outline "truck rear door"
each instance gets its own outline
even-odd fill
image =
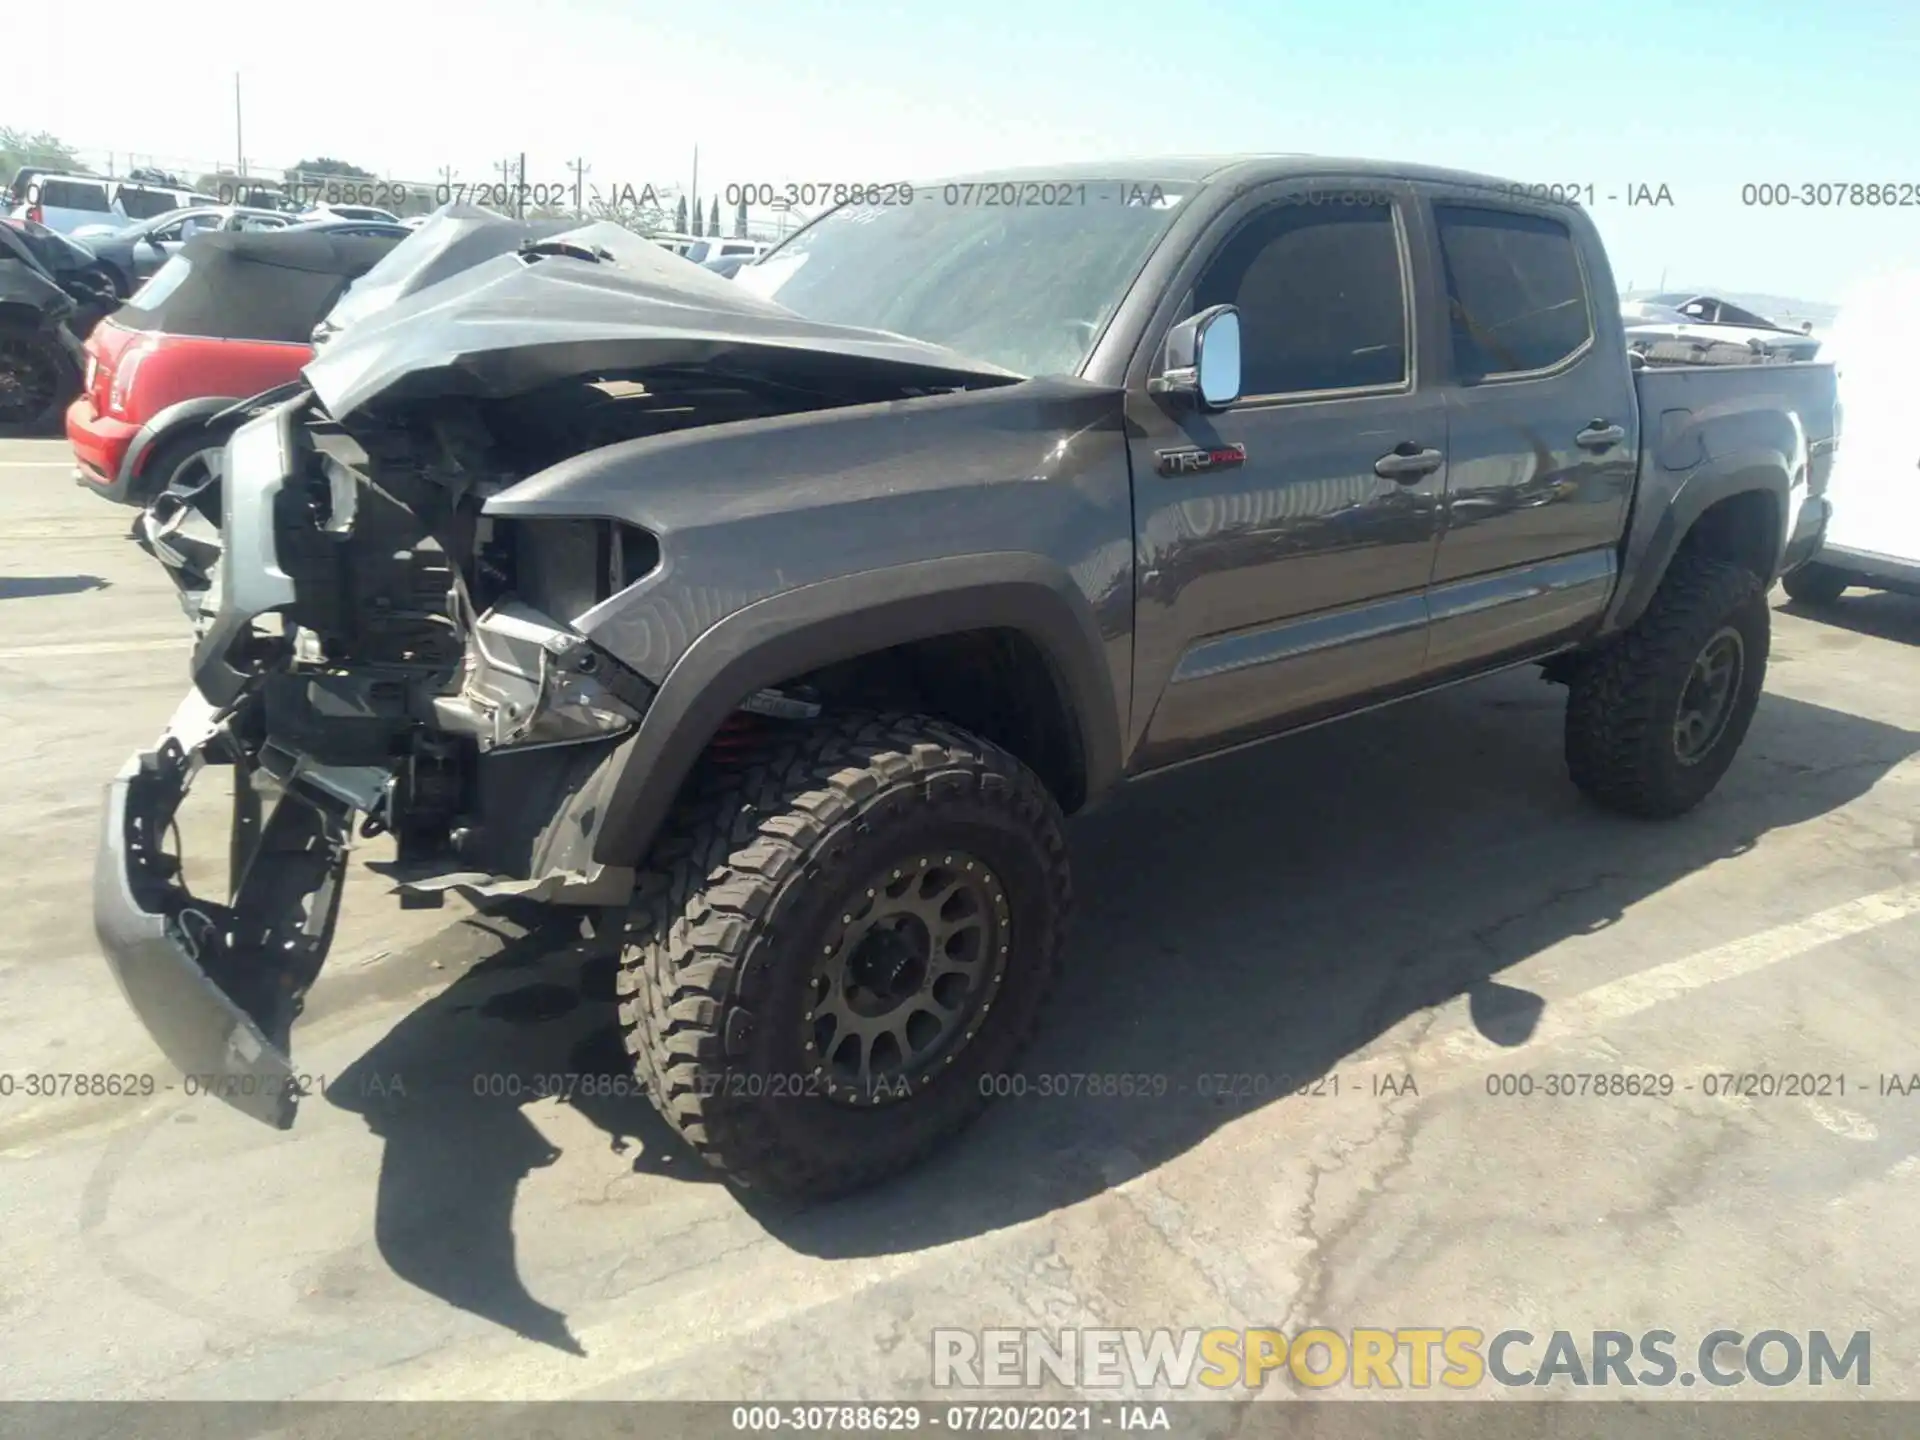
[[[1577,208],[1443,184],[1417,183],[1429,260],[1446,295],[1451,331],[1444,353],[1450,467],[1430,595],[1431,629],[1426,668],[1434,677],[1541,650],[1599,619],[1611,594],[1635,474],[1639,427],[1617,296],[1597,236]]]

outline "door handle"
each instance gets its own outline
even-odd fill
[[[1576,436],[1576,442],[1581,448],[1598,451],[1608,449],[1624,440],[1626,432],[1622,426],[1607,423],[1603,420],[1594,420]]]
[[[1403,442],[1392,451],[1376,460],[1373,467],[1377,475],[1404,484],[1412,485],[1439,468],[1445,459],[1441,450],[1419,448],[1415,442]]]

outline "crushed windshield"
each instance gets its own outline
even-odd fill
[[[1077,180],[1070,182],[969,182],[916,188],[909,203],[847,205],[828,214],[737,277],[739,283],[810,319],[880,329],[939,345],[1025,375],[1075,373],[1193,187],[1162,182]]]

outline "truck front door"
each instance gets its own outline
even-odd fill
[[[1282,729],[1371,694],[1401,689],[1421,671],[1426,643],[1426,598],[1447,466],[1445,398],[1423,383],[1416,360],[1412,195],[1405,186],[1337,177],[1263,187],[1222,212],[1176,277],[1167,307],[1127,385],[1138,540],[1133,769],[1148,769]],[[1239,307],[1243,397],[1227,411],[1209,413],[1147,393],[1164,330],[1179,319],[1221,302]]]

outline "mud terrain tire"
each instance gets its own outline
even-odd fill
[[[1752,719],[1764,679],[1770,636],[1770,615],[1760,580],[1742,567],[1702,556],[1684,554],[1676,559],[1642,618],[1574,668],[1565,723],[1565,753],[1570,776],[1580,789],[1607,808],[1642,818],[1673,818],[1691,809],[1708,795],[1729,768]],[[1703,723],[1688,724],[1705,713],[1698,697],[1714,687],[1698,683],[1730,652],[1735,656],[1721,704]]]
[[[1059,808],[1037,777],[1010,754],[948,723],[922,716],[855,714],[784,728],[740,765],[705,768],[666,824],[638,880],[623,939],[618,985],[626,1044],[659,1112],[702,1158],[738,1185],[787,1198],[819,1199],[854,1191],[913,1165],[975,1118],[1026,1045],[1056,978],[1073,896]],[[884,1054],[898,1056],[900,1088],[878,1079]],[[946,1039],[910,1050],[910,1038],[938,1025]],[[900,1015],[895,1042],[863,1038]]]

